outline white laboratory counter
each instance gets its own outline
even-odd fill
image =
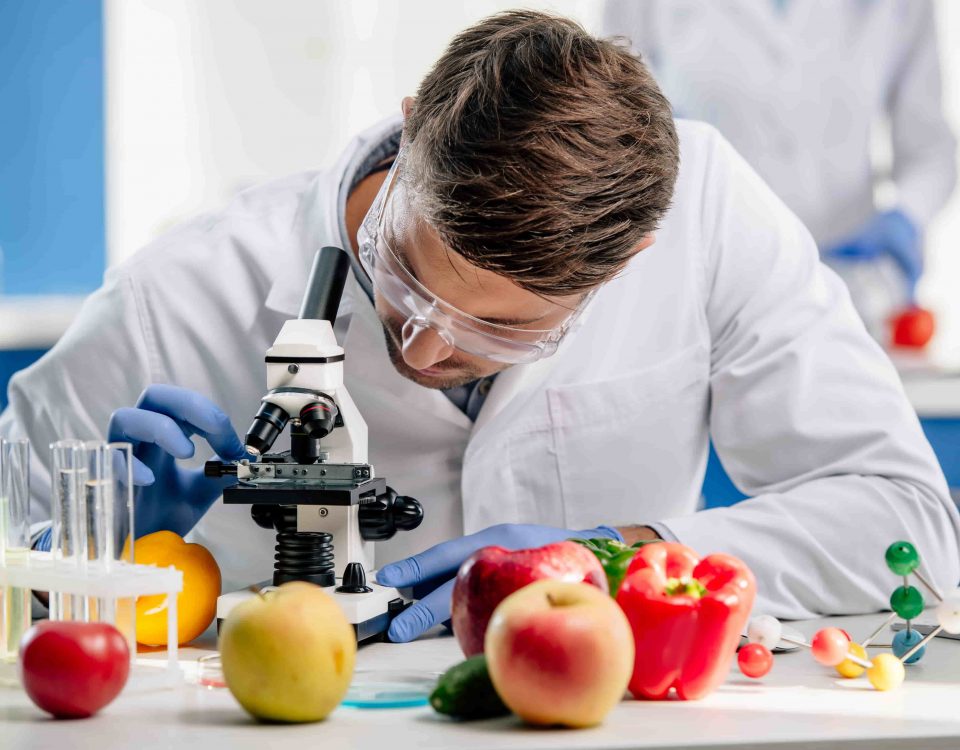
[[[920,353],[914,354],[893,349],[889,354],[900,375],[908,398],[921,419],[953,419],[960,418],[960,353],[942,353],[936,354]]]
[[[372,748],[502,748],[506,750],[544,748],[782,748],[795,750],[817,748],[911,748],[960,748],[960,641],[937,638],[920,664],[907,667],[907,680],[900,689],[884,694],[871,689],[865,679],[844,680],[802,651],[777,655],[773,671],[761,681],[750,681],[735,672],[715,693],[698,703],[623,701],[600,727],[586,730],[531,729],[512,717],[460,724],[435,714],[429,707],[398,710],[337,709],[325,722],[305,725],[263,725],[249,718],[225,689],[202,688],[189,681],[174,690],[137,694],[126,692],[94,719],[60,722],[46,717],[17,688],[0,689],[0,745],[6,750],[65,748],[108,750],[115,748],[262,748],[267,747]],[[442,635],[403,645],[376,644],[360,650],[358,668],[442,670],[461,659],[455,639]],[[882,615],[830,619],[826,622],[846,628],[855,638],[865,638]],[[206,651],[182,648],[180,657],[186,667]],[[812,621],[796,624],[809,638],[825,621]],[[877,641],[890,644],[887,634]]]

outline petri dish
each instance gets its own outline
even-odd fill
[[[431,694],[441,673],[411,670],[357,670],[342,705],[365,709],[409,708],[427,705]]]
[[[225,688],[226,684],[222,669],[222,664],[220,654],[213,654],[201,657],[197,661],[197,670],[196,685],[210,689]]]

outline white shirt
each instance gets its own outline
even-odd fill
[[[885,546],[904,537],[918,545],[930,577],[945,588],[960,579],[957,514],[943,477],[891,364],[862,328],[840,279],[820,264],[812,237],[716,131],[704,124],[680,122],[682,160],[674,201],[652,247],[635,257],[623,275],[604,286],[554,357],[501,372],[474,422],[442,394],[403,379],[389,363],[377,314],[355,282],[349,280],[335,329],[346,352],[345,383],[369,426],[371,462],[392,487],[423,502],[427,519],[419,529],[376,545],[378,564],[499,522],[542,523],[574,529],[657,521],[699,552],[726,551],[747,561],[759,581],[758,609],[784,618],[879,609],[897,582],[882,565]],[[113,270],[53,351],[11,381],[9,407],[0,418],[0,435],[27,435],[34,446],[33,486],[37,518],[49,514],[49,443],[59,438],[103,436],[113,409],[134,404],[149,383],[168,382],[199,391],[220,404],[243,433],[265,392],[264,355],[285,319],[296,316],[315,249],[339,238],[337,193],[359,151],[375,148],[401,126],[393,119],[359,136],[333,170],[300,174],[241,194],[221,212],[198,218],[168,233]],[[274,536],[252,524],[247,507],[215,504],[191,535],[211,549],[222,567],[226,590],[269,577]],[[711,435],[731,478],[753,498],[736,506],[695,513]],[[200,466],[211,452],[203,445],[192,462]]]

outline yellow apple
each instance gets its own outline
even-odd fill
[[[608,594],[592,585],[542,579],[516,591],[502,601],[493,612],[485,637],[484,649],[492,682],[498,694],[512,711],[530,724],[586,727],[598,724],[623,697],[632,673],[634,661],[634,641],[628,621],[620,608]]]
[[[220,648],[224,677],[230,691],[247,712],[259,719],[280,722],[305,722],[323,720],[343,700],[353,675],[357,646],[355,632],[331,596],[315,585],[303,582],[289,582],[273,591],[246,601],[234,608],[222,626],[220,637]]]

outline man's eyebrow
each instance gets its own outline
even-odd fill
[[[536,318],[530,319],[500,318],[502,317],[489,317],[477,318],[485,322],[495,325],[514,326],[528,325],[531,324],[536,323],[544,319],[547,315],[543,315]]]

